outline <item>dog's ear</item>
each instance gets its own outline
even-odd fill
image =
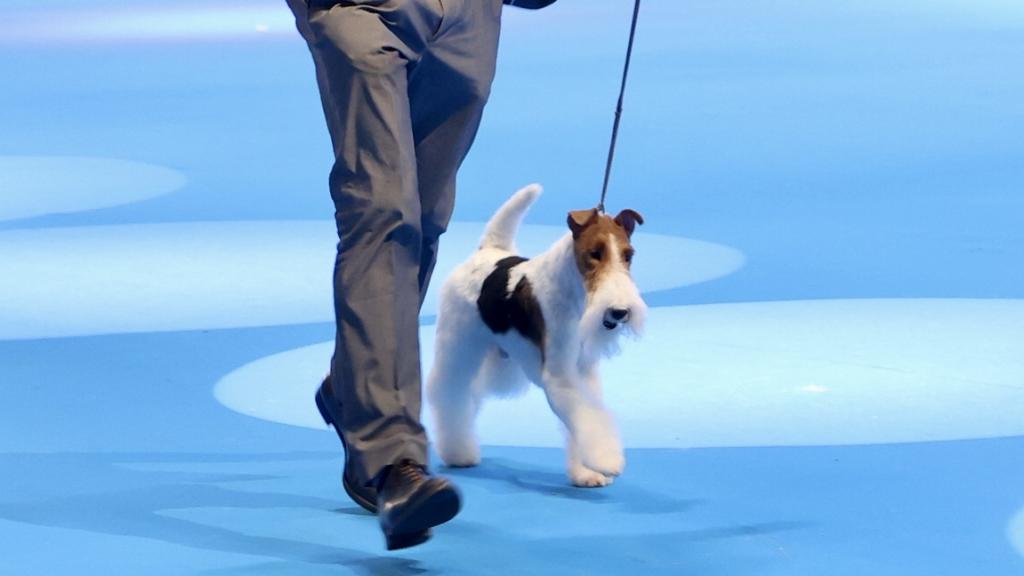
[[[596,207],[588,210],[579,210],[569,212],[567,220],[568,225],[573,235],[574,239],[578,237],[584,229],[594,222],[598,214]]]
[[[631,209],[622,210],[615,218],[614,221],[626,231],[627,235],[631,237],[637,224],[643,224],[644,220],[641,214]]]

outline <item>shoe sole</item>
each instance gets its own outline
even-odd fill
[[[422,531],[410,534],[399,534],[390,536],[386,536],[386,546],[387,550],[392,551],[412,547],[424,543],[430,539],[432,535],[430,528]]]
[[[351,500],[367,511],[376,514],[378,510],[376,502],[357,492],[351,485],[345,472],[348,467],[348,447],[341,432],[328,411],[326,407],[326,402],[323,396],[322,389],[318,389],[315,395],[315,402],[318,410],[324,422],[335,430],[342,444],[345,455],[345,464],[342,475],[342,483],[344,490]]]
[[[408,511],[405,515],[395,519],[393,525],[384,532],[390,544],[392,539],[406,537],[427,531],[431,528],[447,522],[454,518],[461,509],[461,500],[458,490],[451,485],[435,492],[424,494],[405,505]]]

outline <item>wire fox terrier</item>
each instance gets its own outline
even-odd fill
[[[486,227],[479,249],[446,280],[441,293],[434,362],[427,384],[427,397],[434,414],[436,448],[448,466],[467,467],[480,463],[480,450],[473,426],[482,400],[488,395],[511,396],[526,390],[529,380],[540,386],[566,431],[568,477],[577,486],[607,486],[622,472],[625,462],[622,444],[612,416],[604,405],[598,365],[601,358],[616,353],[620,334],[639,335],[647,309],[629,273],[633,254],[630,237],[643,218],[634,210],[623,210],[614,219],[593,209],[569,212],[567,233],[541,255],[529,260],[517,255],[514,240],[523,216],[542,191],[538,184],[519,189],[495,214]]]

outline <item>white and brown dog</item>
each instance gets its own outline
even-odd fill
[[[606,486],[622,471],[625,463],[622,444],[612,417],[604,405],[598,366],[600,358],[616,353],[620,334],[640,334],[647,309],[631,277],[630,268],[634,250],[629,241],[636,225],[644,222],[639,213],[626,209],[613,218],[594,209],[569,212],[569,232],[546,251],[530,260],[517,255],[514,240],[523,216],[542,191],[539,185],[531,185],[517,192],[498,210],[488,224],[478,250],[452,273],[443,286],[437,326],[436,353],[426,392],[434,415],[436,449],[448,466],[467,467],[480,463],[480,451],[473,424],[482,401],[488,395],[511,396],[526,389],[528,380],[540,386],[567,432],[568,476],[576,486]]]

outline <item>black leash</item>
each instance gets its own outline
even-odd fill
[[[604,213],[604,205],[612,167],[619,126],[623,107],[624,94],[634,41],[640,6],[640,0],[635,0],[635,4],[633,13],[625,64],[622,79],[619,97],[616,109],[611,140],[606,167],[600,202],[597,208],[600,213]]]

